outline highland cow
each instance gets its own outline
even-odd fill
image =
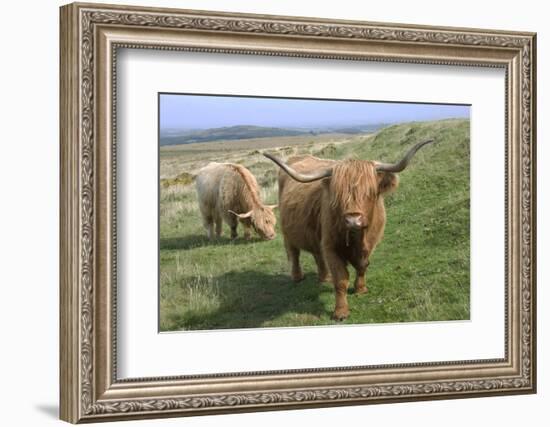
[[[264,205],[260,197],[260,190],[256,180],[252,173],[244,167],[236,164],[211,162],[199,171],[196,180],[196,187],[201,215],[209,239],[213,239],[215,226],[215,236],[220,237],[222,230],[222,220],[230,226],[232,240],[237,237],[237,227],[239,222],[244,226],[244,238],[249,239],[253,228],[261,238],[272,240],[275,236],[276,218],[273,211],[275,207]]]
[[[325,160],[310,156],[291,157],[286,163],[273,155],[264,154],[282,169],[279,173],[279,203],[281,226],[286,251],[291,264],[291,276],[294,281],[301,281],[304,277],[299,260],[301,249],[311,253],[316,261],[320,281],[332,281],[335,289],[335,307],[332,317],[336,320],[344,320],[349,314],[347,291],[349,282],[348,263],[357,271],[354,286],[355,293],[367,293],[365,276],[370,256],[383,236],[386,219],[384,195],[398,187],[397,173],[403,171],[419,148],[434,141],[429,140],[413,146],[402,160],[394,164],[386,164],[374,161],[360,160]]]

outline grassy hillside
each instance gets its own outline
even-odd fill
[[[160,145],[163,146],[193,144],[206,142],[221,141],[225,142],[230,141],[239,141],[245,139],[261,139],[265,138],[276,139],[280,137],[290,137],[299,136],[303,138],[311,135],[315,136],[321,134],[356,134],[371,133],[376,131],[385,126],[384,124],[376,124],[372,125],[362,125],[342,127],[335,127],[313,128],[309,129],[303,128],[289,128],[243,125],[196,130],[181,131],[173,130],[166,131],[160,135]]]
[[[375,159],[388,162],[400,158],[411,145],[427,138],[434,138],[439,142],[421,150],[400,177],[400,185],[396,193],[386,198],[387,222],[385,236],[370,260],[367,276],[368,294],[348,297],[351,313],[345,323],[377,323],[468,319],[470,301],[469,226],[469,120],[446,120],[404,124],[388,127],[373,135],[337,138],[329,141],[308,136],[301,144],[273,148],[282,156],[307,153],[326,158],[354,158]],[[303,252],[302,265],[307,278],[298,284],[291,282],[280,230],[273,241],[230,239],[228,227],[224,224],[224,235],[218,242],[208,242],[200,220],[194,186],[189,179],[177,180],[178,175],[187,177],[211,160],[238,162],[249,168],[257,176],[266,203],[277,203],[276,167],[259,153],[253,145],[245,147],[241,144],[238,149],[221,153],[180,150],[162,153],[161,159],[160,254],[160,327],[162,331],[175,330],[315,325],[335,324],[330,318],[335,303],[332,284],[317,284],[316,269],[311,255]]]

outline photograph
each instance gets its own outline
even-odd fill
[[[345,99],[323,99],[159,92],[158,96],[159,192],[159,332],[226,329],[302,327],[415,322],[465,321],[470,319],[470,105]]]

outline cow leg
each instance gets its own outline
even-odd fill
[[[291,277],[294,282],[299,282],[304,279],[304,275],[301,269],[299,258],[300,258],[300,249],[297,248],[289,244],[285,240],[285,245],[288,257],[291,264]]]
[[[357,294],[362,294],[368,292],[368,288],[366,286],[365,280],[365,276],[367,268],[367,266],[364,266],[366,267],[356,269],[356,276],[354,286],[354,293]]]
[[[345,261],[341,259],[335,251],[331,250],[325,250],[324,253],[325,260],[330,270],[335,291],[335,309],[332,318],[339,321],[346,319],[349,315],[349,308],[347,300],[347,291],[349,284],[349,275]]]
[[[207,232],[208,239],[211,240],[212,240],[214,234],[213,231],[213,221],[211,217],[205,217],[207,216],[203,217],[203,225]]]
[[[242,223],[244,230],[244,237],[246,240],[250,240],[251,236],[251,226],[248,224],[244,222],[242,222]]]
[[[221,217],[217,217],[215,223],[216,228],[215,229],[217,238],[221,238],[220,237],[222,233],[222,219]]]
[[[365,279],[366,272],[369,264],[368,258],[362,258],[362,259],[353,263],[353,265],[356,271],[356,276],[354,284],[354,294],[362,294],[367,292],[368,290],[366,286]]]
[[[236,239],[237,237],[237,230],[238,222],[236,218],[232,217],[230,217],[227,221],[231,231],[230,234],[231,239]]]
[[[326,264],[321,254],[319,253],[315,253],[313,254],[316,264],[317,264],[318,278],[319,282],[329,282],[331,281],[331,277],[327,269]]]

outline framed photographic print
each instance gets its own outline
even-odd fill
[[[526,393],[536,391],[535,122],[535,34],[526,33],[88,4],[73,4],[61,7],[61,347],[60,352],[61,418],[72,423],[83,422]]]

